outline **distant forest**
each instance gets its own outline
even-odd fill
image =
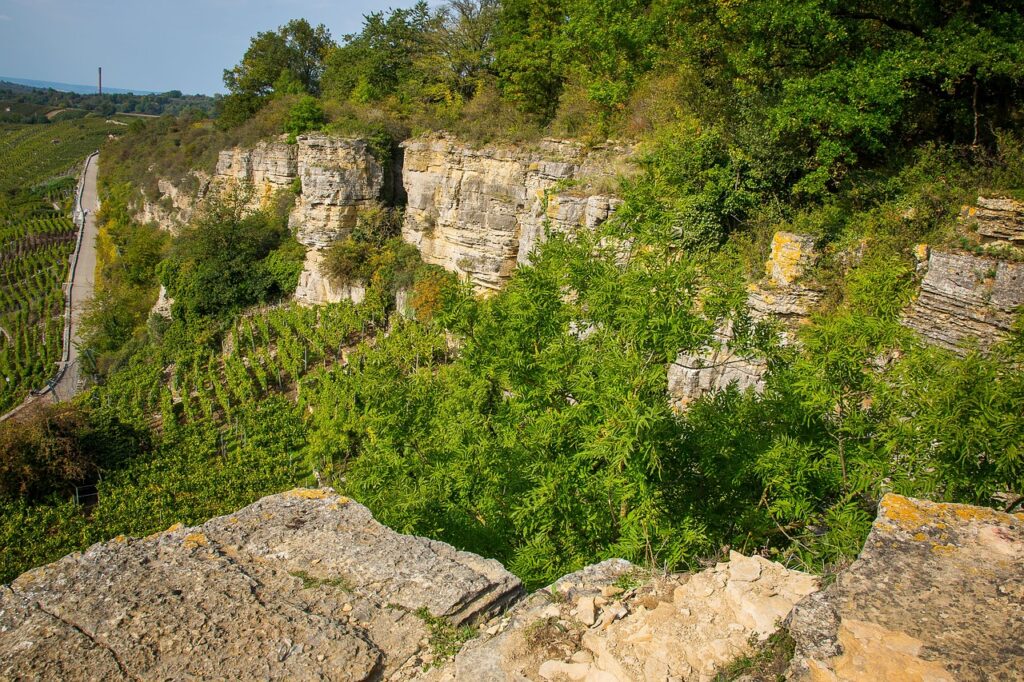
[[[119,113],[153,115],[169,115],[179,116],[191,111],[206,117],[213,114],[217,98],[203,95],[186,95],[176,90],[155,94],[136,95],[132,94],[83,94],[31,87],[0,80],[0,123],[46,123],[56,120],[66,120],[85,116],[92,113],[108,116]]]

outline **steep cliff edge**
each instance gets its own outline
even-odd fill
[[[144,539],[116,538],[27,573],[0,589],[0,679],[199,679],[468,680],[708,681],[788,623],[797,648],[788,673],[792,678],[818,680],[954,680],[1015,679],[1024,668],[1024,648],[1017,637],[1024,614],[1024,516],[887,495],[860,558],[823,592],[817,578],[760,558],[731,553],[729,559],[697,574],[657,574],[614,559],[574,573],[523,600],[520,582],[496,563],[437,542],[398,534],[376,523],[366,508],[327,490],[291,490],[194,528],[175,527]],[[452,626],[475,623],[474,638],[450,661],[451,643],[465,637]]]
[[[408,200],[402,238],[419,248],[422,258],[468,278],[478,290],[499,290],[519,263],[525,262],[533,248],[544,238],[546,221],[554,231],[569,232],[580,227],[594,227],[610,217],[619,201],[600,189],[627,167],[631,149],[610,145],[589,150],[568,141],[544,140],[535,150],[496,146],[476,149],[444,134],[433,134],[404,142],[403,182]]]

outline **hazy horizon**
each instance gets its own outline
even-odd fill
[[[96,82],[98,66],[103,66],[104,86],[126,90],[163,92],[176,89],[188,94],[212,94],[223,92],[222,71],[237,63],[257,32],[273,30],[294,18],[305,18],[314,24],[324,23],[336,40],[361,28],[363,15],[373,11],[412,5],[415,0],[348,0],[339,3],[328,0],[182,0],[174,4],[163,0],[139,0],[133,4],[107,0],[0,0],[0,43],[6,46],[0,53],[0,73],[21,79],[87,86]]]

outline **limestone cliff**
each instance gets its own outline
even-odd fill
[[[220,192],[227,188],[236,187],[252,192],[248,198],[251,206],[256,209],[265,208],[277,191],[289,191],[298,173],[298,162],[297,147],[281,141],[261,141],[253,149],[235,148],[222,151],[219,155],[213,182]]]
[[[0,589],[0,679],[228,679],[506,681],[666,682],[673,680],[711,682],[731,661],[750,654],[781,626],[788,626],[796,647],[788,678],[839,682],[1018,679],[1024,667],[1024,646],[1018,637],[1024,614],[1024,515],[886,496],[860,558],[822,592],[818,578],[764,559],[731,552],[727,560],[698,573],[665,574],[613,560],[585,568],[524,599],[519,581],[496,563],[431,540],[400,535],[378,524],[365,508],[327,489],[284,492],[194,528],[175,527],[141,540],[119,537],[26,573]],[[473,624],[475,637],[450,661],[441,656],[451,640],[445,624]]]
[[[582,227],[592,227],[607,219],[619,202],[598,188],[623,170],[631,150],[611,145],[588,150],[567,141],[546,140],[533,150],[496,146],[476,149],[442,133],[413,139],[404,143],[403,185],[408,199],[402,238],[419,248],[424,260],[466,276],[478,290],[497,290],[505,283],[518,263],[524,262],[538,242],[543,240],[547,221],[553,230],[568,232]]]
[[[191,172],[182,180],[177,183],[165,178],[157,179],[157,196],[150,197],[143,194],[143,199],[133,216],[134,220],[143,224],[154,223],[162,229],[174,234],[191,221],[207,195],[211,182],[211,177],[205,173],[197,170]]]
[[[309,248],[296,297],[298,301],[312,305],[348,300],[362,301],[361,286],[341,287],[331,282],[320,271],[321,249],[351,233],[360,211],[381,201],[389,184],[384,164],[376,158],[368,143],[360,139],[332,136],[320,132],[297,137],[296,145],[283,142],[264,142],[251,149],[234,148],[221,153],[213,183],[222,190],[237,186],[251,192],[250,203],[253,208],[264,208],[277,192],[299,190],[288,221],[298,240]]]
[[[300,242],[312,248],[322,248],[348,235],[354,227],[360,210],[374,205],[383,198],[385,183],[384,166],[378,161],[365,141],[357,139],[343,138],[318,133],[299,136],[297,142],[297,172],[301,187],[290,221]]]

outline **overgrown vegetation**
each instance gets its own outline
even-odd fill
[[[1020,96],[1024,85],[1024,21],[1013,2],[786,2],[457,0],[434,10],[425,4],[368,16],[362,31],[335,45],[326,30],[301,21],[259,36],[227,78],[231,91],[218,124],[187,118],[138,125],[108,150],[107,233],[118,255],[106,260],[109,323],[90,341],[107,359],[104,382],[81,399],[91,424],[130,424],[148,445],[104,460],[99,503],[87,518],[57,497],[4,499],[3,577],[113,533],[146,534],[176,521],[195,522],[287,487],[322,478],[368,506],[394,529],[434,537],[502,561],[533,587],[613,555],[672,570],[690,566],[728,546],[818,572],[857,553],[884,492],[988,505],[1023,493],[1024,328],[987,355],[967,348],[961,355],[925,346],[899,323],[917,282],[913,245],[976,243],[955,217],[981,191],[1015,195],[1024,187]],[[551,238],[496,296],[477,298],[440,269],[424,266],[398,236],[395,206],[366,211],[352,236],[326,251],[323,271],[337,281],[366,285],[366,300],[309,310],[277,304],[294,289],[300,255],[284,229],[283,211],[249,214],[225,204],[172,240],[130,223],[131,192],[153,190],[149,165],[180,179],[195,165],[209,169],[221,145],[319,128],[370,135],[380,151],[410,131],[446,127],[476,142],[570,135],[594,142],[618,136],[638,141],[640,173],[623,182],[616,216],[592,232]],[[770,236],[778,229],[813,234],[824,257],[808,278],[827,294],[796,344],[781,347],[771,329],[749,323],[746,286],[762,276]],[[733,324],[739,347],[766,357],[770,370],[762,395],[728,389],[673,414],[666,397],[666,366],[682,351],[700,350],[726,321]],[[146,321],[158,279],[175,298],[174,321]],[[395,314],[400,291],[411,309]]]

